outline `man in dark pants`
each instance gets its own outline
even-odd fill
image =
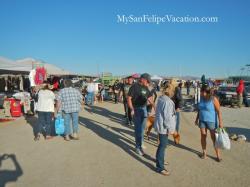
[[[144,129],[146,124],[147,116],[147,102],[148,102],[154,106],[153,99],[152,101],[152,96],[148,88],[151,81],[151,78],[149,74],[145,73],[143,74],[142,74],[138,83],[133,84],[129,90],[127,99],[128,101],[128,105],[131,110],[131,114],[134,118],[135,132],[136,152],[138,155],[143,156],[144,154],[144,150],[143,152],[142,146],[144,135]]]
[[[125,82],[122,86],[120,92],[120,97],[123,97],[124,108],[125,112],[125,116],[127,120],[127,125],[133,125],[132,120],[131,111],[129,107],[128,106],[127,98],[129,90],[132,85],[134,80],[132,76],[129,76],[125,81]]]
[[[119,80],[116,80],[113,86],[113,90],[114,96],[115,104],[118,104],[118,96],[120,88]]]

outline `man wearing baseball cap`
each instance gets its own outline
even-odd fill
[[[144,129],[146,124],[147,114],[147,102],[148,102],[154,106],[152,96],[148,88],[151,81],[151,76],[147,73],[145,73],[140,76],[139,82],[132,85],[129,90],[127,99],[128,101],[128,105],[131,111],[131,113],[134,118],[135,132],[136,152],[138,154],[143,157],[144,153],[144,152],[142,148],[142,144],[144,136]]]

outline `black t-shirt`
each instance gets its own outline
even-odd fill
[[[147,99],[152,96],[148,88],[139,84],[140,83],[136,83],[132,85],[129,90],[128,95],[128,96],[132,97],[132,103],[134,107],[142,107],[147,105]]]

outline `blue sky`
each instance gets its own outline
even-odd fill
[[[111,72],[117,75],[122,75],[137,72],[147,72],[160,75],[191,75],[200,76],[204,74],[210,77],[222,77],[239,73],[239,68],[250,62],[250,1],[246,0],[146,0],[68,0],[0,0],[0,55],[12,59],[19,59],[29,57],[40,59],[78,73],[89,74],[97,74],[97,72]],[[117,23],[117,15],[129,15],[140,16],[144,14],[162,16],[166,15],[183,16],[185,15],[203,17],[216,16],[220,19],[218,23],[163,23],[158,25],[154,24],[138,23],[127,24]]]

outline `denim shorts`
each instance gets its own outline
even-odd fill
[[[213,122],[211,122],[199,121],[199,127],[201,128],[205,128],[211,130],[215,130],[216,128],[216,124]]]

